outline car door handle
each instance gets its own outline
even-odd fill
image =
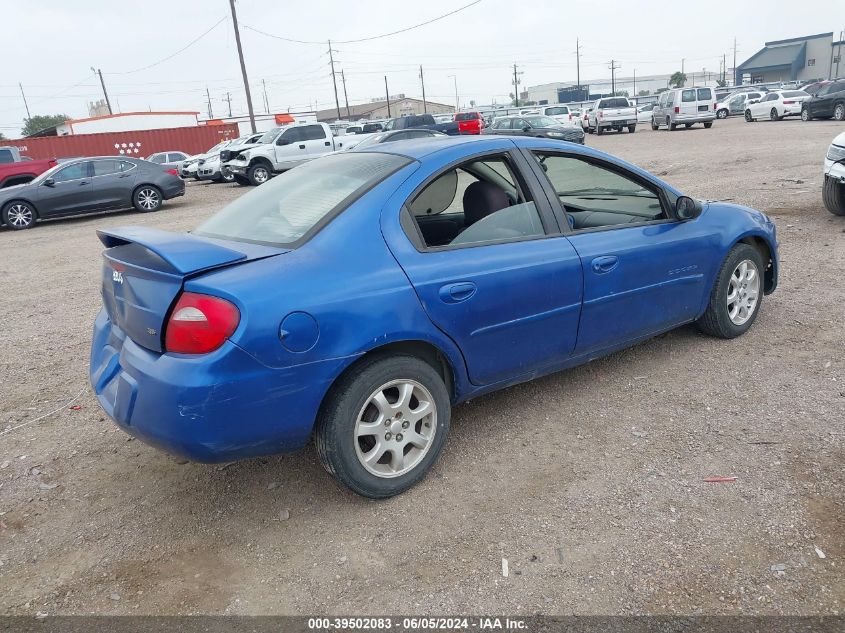
[[[618,256],[601,256],[592,260],[592,268],[595,273],[600,274],[604,274],[610,272],[616,268],[618,264]]]
[[[460,283],[450,284],[440,287],[439,296],[443,302],[452,304],[461,302],[470,298],[475,294],[477,287],[473,282],[462,282]]]
[[[304,144],[300,144],[299,147],[299,149],[306,149],[306,146]]]
[[[83,186],[88,184],[88,181],[83,180],[78,183],[79,186]]]

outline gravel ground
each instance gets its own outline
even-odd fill
[[[189,229],[244,191],[237,186],[190,183],[186,196],[153,215],[123,213],[48,223],[23,233],[0,230],[0,324],[0,430],[34,422],[0,436],[0,614],[239,614],[376,613],[717,614],[845,614],[845,488],[844,484],[845,338],[843,331],[845,219],[831,216],[821,205],[821,159],[841,123],[792,121],[749,123],[731,118],[706,129],[652,132],[641,125],[637,133],[587,137],[589,144],[631,160],[695,196],[733,200],[760,208],[775,217],[781,242],[781,283],[749,333],[733,341],[714,340],[686,327],[593,363],[472,401],[457,408],[444,454],[428,479],[408,493],[384,502],[367,501],[339,488],[317,463],[313,450],[220,466],[185,464],[127,437],[107,420],[86,386],[91,324],[99,307],[100,250],[94,229],[134,223],[172,230]],[[735,483],[709,484],[701,479],[716,475],[737,476]],[[510,576],[502,577],[502,558],[509,560]]]

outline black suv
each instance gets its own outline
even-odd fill
[[[833,118],[838,121],[845,121],[845,79],[837,79],[821,88],[813,97],[804,101],[802,106],[801,117],[803,121],[808,121],[814,118]]]

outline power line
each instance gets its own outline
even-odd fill
[[[212,31],[223,22],[227,20],[228,16],[224,15],[221,19],[217,21],[214,25],[186,45],[170,55],[156,62],[140,68],[128,71],[105,73],[111,75],[123,75],[137,73],[157,66],[169,60],[183,52],[192,46]]]
[[[336,40],[335,43],[340,44],[345,44],[365,42],[392,36],[410,31],[433,23],[460,12],[482,2],[482,0],[473,0],[473,2],[447,13],[423,22],[391,32],[352,40]],[[323,41],[312,41],[300,40],[272,34],[247,25],[242,25],[245,28],[265,36],[293,43],[306,44],[317,44],[324,45]]]

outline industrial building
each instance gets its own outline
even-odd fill
[[[339,118],[337,108],[333,108],[321,110],[316,113],[317,121],[322,122],[333,122],[339,119],[352,121],[381,119],[419,114],[426,112],[433,114],[455,113],[455,107],[430,101],[424,102],[420,99],[407,97],[403,94],[395,96],[391,96],[390,101],[383,97],[367,103],[348,106],[341,105],[340,110],[341,115]]]
[[[839,76],[841,52],[844,42],[839,39],[834,41],[832,32],[767,42],[764,47],[736,68],[736,83],[765,83],[781,81],[807,81],[819,79],[828,79]]]

